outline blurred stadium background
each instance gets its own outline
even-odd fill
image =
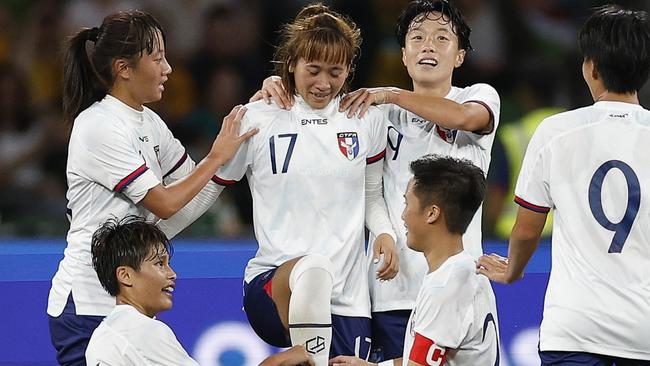
[[[62,253],[67,227],[65,166],[67,150],[67,131],[61,120],[61,52],[63,40],[81,27],[98,26],[105,15],[118,10],[141,9],[156,15],[167,32],[167,56],[173,68],[162,102],[151,106],[165,120],[196,161],[206,154],[225,114],[235,105],[246,102],[273,68],[271,61],[279,27],[310,1],[300,0],[0,0],[0,293],[0,311],[14,321],[0,320],[0,365],[53,364],[53,351],[48,342],[44,312],[49,280]],[[460,87],[483,81],[494,86],[501,95],[501,118],[489,176],[489,190],[484,209],[484,234],[488,248],[504,252],[511,215],[511,189],[530,130],[547,114],[592,103],[582,78],[576,36],[580,26],[592,8],[607,2],[590,0],[456,0],[473,30],[471,39],[474,49],[455,75],[454,84]],[[210,299],[227,299],[235,305],[220,305],[211,310],[202,309],[218,318],[207,320],[196,312],[181,320],[169,320],[190,351],[203,329],[182,324],[206,322],[243,321],[240,305],[242,263],[253,254],[250,195],[245,181],[225,191],[214,208],[181,234],[177,246],[187,253],[187,268],[191,270],[193,261],[235,256],[228,271],[216,271],[212,262],[205,262],[206,271],[186,280],[218,281],[206,284],[221,290]],[[410,81],[401,63],[400,50],[393,35],[394,21],[408,0],[335,0],[323,2],[356,20],[364,39],[352,86],[397,86],[410,89]],[[546,251],[529,282],[507,289],[497,289],[501,320],[509,365],[535,365],[516,359],[516,344],[526,337],[523,355],[534,345],[548,269],[548,243],[541,249]],[[207,291],[200,284],[178,293],[175,314],[196,308],[196,303]],[[43,332],[44,341],[29,353],[31,342],[23,350],[15,342],[28,340],[32,330]],[[240,352],[229,355],[227,346],[218,358],[233,366],[247,363]],[[650,10],[650,0],[611,1],[637,9]],[[650,108],[650,88],[647,84],[640,97],[642,106]],[[503,311],[520,306],[519,314]],[[24,306],[28,295],[38,299]],[[182,293],[187,293],[190,300],[181,300]]]

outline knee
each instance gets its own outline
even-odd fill
[[[328,257],[318,254],[308,254],[298,260],[291,271],[289,278],[289,288],[293,291],[295,285],[303,276],[305,280],[313,278],[313,280],[319,282],[312,285],[316,286],[324,286],[329,282],[330,288],[333,282],[334,274],[333,265],[331,261]],[[313,276],[304,276],[304,275],[309,273],[318,273],[321,275]]]

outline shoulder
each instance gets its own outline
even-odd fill
[[[98,141],[109,140],[116,137],[125,135],[125,130],[124,125],[120,119],[109,109],[103,106],[99,103],[95,103],[90,107],[80,113],[75,120],[72,131],[72,136],[82,139],[90,143]]]
[[[259,128],[263,128],[279,117],[289,116],[293,112],[282,109],[273,102],[269,104],[262,100],[258,101],[252,102],[244,105],[246,108],[246,112],[242,121],[242,126],[251,128],[255,127]]]
[[[453,87],[455,91],[456,97],[455,99],[459,99],[462,101],[469,101],[473,99],[479,99],[477,100],[488,99],[499,99],[499,95],[495,88],[488,84],[484,83],[478,83],[463,88]]]
[[[548,117],[543,120],[535,132],[538,138],[551,139],[562,134],[593,122],[602,117],[598,115],[598,111],[591,106],[558,113]]]

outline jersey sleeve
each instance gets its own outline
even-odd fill
[[[545,127],[547,120],[544,120],[540,125],[533,135],[529,143],[523,160],[522,165],[515,189],[515,202],[523,207],[539,213],[548,213],[553,206],[553,202],[550,193],[550,164],[552,151],[550,145],[546,136]]]
[[[75,152],[78,154],[74,157],[82,168],[83,173],[90,179],[113,191],[125,194],[133,203],[138,203],[146,194],[148,190],[160,184],[159,180],[146,164],[138,149],[134,146],[126,132],[117,125],[112,123],[96,123],[90,128],[86,128],[80,133],[81,148]]]
[[[462,131],[460,132],[465,133],[473,140],[486,149],[491,148],[491,144],[483,137],[493,135],[498,127],[500,114],[500,98],[496,90],[491,86],[487,84],[476,84],[471,87],[468,95],[464,99],[462,103],[475,103],[485,107],[490,116],[490,126],[484,131],[477,131],[473,132],[469,131]]]
[[[153,118],[157,124],[156,128],[160,136],[159,156],[161,169],[163,176],[163,183],[167,180],[175,181],[190,173],[194,166],[194,163],[179,140],[175,138],[169,128],[159,116],[152,111],[147,111],[153,114]]]
[[[363,122],[367,124],[369,129],[369,152],[366,159],[368,164],[372,164],[382,160],[385,156],[387,137],[388,121],[386,113],[378,108],[374,106],[369,109],[368,113]]]

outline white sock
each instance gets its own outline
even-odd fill
[[[304,345],[308,352],[315,361],[316,366],[327,366],[328,362],[332,336],[331,319],[331,295],[333,283],[332,266],[328,258],[321,255],[307,255],[299,260],[294,267],[290,275],[289,284],[292,292],[289,304],[289,332],[292,345]]]

